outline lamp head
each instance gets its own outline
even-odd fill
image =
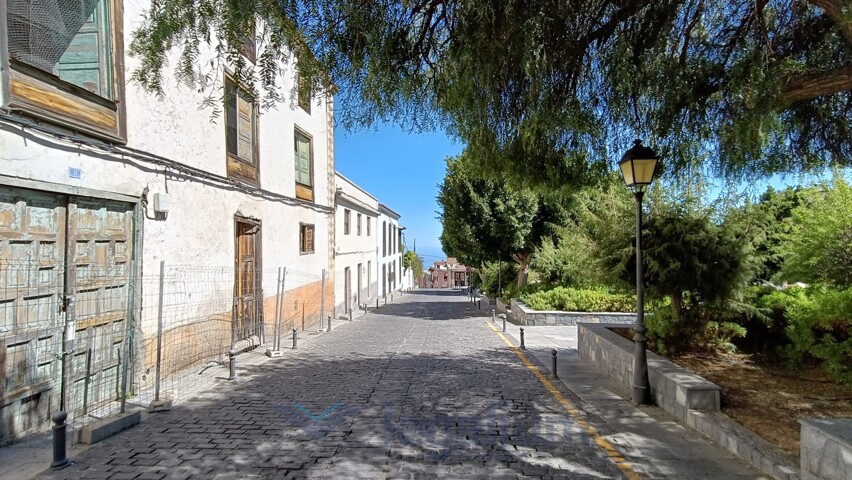
[[[654,150],[648,147],[643,146],[641,140],[634,140],[634,146],[625,153],[619,163],[619,166],[626,185],[638,191],[642,190],[652,182],[659,162],[659,158]]]

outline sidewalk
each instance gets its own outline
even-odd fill
[[[630,456],[644,457],[661,473],[669,478],[686,479],[770,479],[701,434],[679,423],[671,416],[660,408],[649,406],[637,407],[627,400],[629,393],[624,391],[607,376],[600,373],[580,358],[577,349],[577,326],[528,326],[523,327],[527,357],[536,359],[544,372],[551,372],[551,349],[557,349],[557,371],[560,381],[584,403],[583,409],[601,418],[611,430],[604,433],[607,440],[621,449],[631,452]],[[506,332],[519,346],[520,326],[506,322]],[[499,317],[494,325],[502,330]]]

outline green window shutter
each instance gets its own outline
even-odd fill
[[[312,167],[311,140],[303,135],[297,133],[295,136],[295,162],[296,179],[297,183],[307,186],[312,186],[312,180],[311,169]]]
[[[70,42],[68,46],[56,64],[55,72],[62,80],[81,87],[104,98],[113,99],[113,88],[111,42],[111,20],[107,0],[100,0]]]

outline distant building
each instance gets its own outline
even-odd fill
[[[335,316],[348,314],[351,310],[358,310],[363,303],[371,303],[376,298],[380,281],[376,272],[378,261],[376,253],[376,229],[380,213],[378,200],[356,184],[338,172],[336,174],[335,229]]]
[[[426,288],[448,288],[465,287],[469,285],[469,280],[470,268],[460,263],[454,257],[450,257],[443,261],[437,261],[425,271],[420,283],[421,287]]]

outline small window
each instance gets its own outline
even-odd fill
[[[314,225],[302,224],[300,226],[300,253],[305,254],[314,253]]]
[[[350,221],[351,211],[348,209],[344,209],[344,235],[349,235],[350,233]]]
[[[368,217],[366,219],[366,234],[367,236],[371,236],[371,219],[372,218]]]
[[[312,143],[312,139],[297,129],[295,132],[295,161],[296,187],[296,197],[304,200],[313,201],[313,168]]]
[[[383,222],[383,228],[382,237],[383,235],[382,244],[382,255],[384,258],[387,254],[387,226],[386,222]]]
[[[356,226],[357,230],[357,235],[360,236],[362,235],[362,214],[358,213],[360,214],[357,214],[357,222]]]
[[[228,161],[228,175],[255,184],[259,183],[257,163],[256,118],[255,99],[243,89],[238,87],[231,78],[226,77],[225,84],[225,98],[226,116],[225,120],[226,132],[226,142]]]

